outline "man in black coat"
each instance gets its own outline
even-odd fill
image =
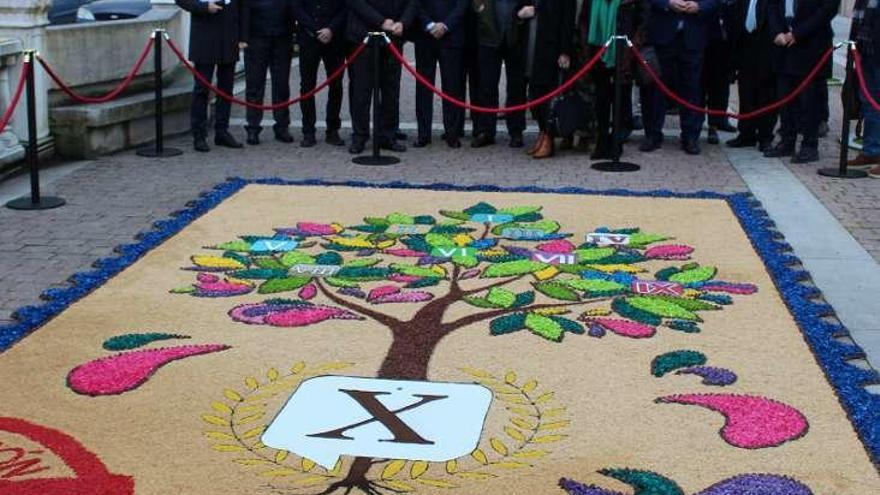
[[[233,89],[235,65],[238,60],[240,49],[246,46],[249,36],[248,12],[245,6],[247,0],[220,0],[216,2],[203,2],[199,0],[175,0],[177,5],[191,13],[191,24],[189,58],[198,72],[209,81],[213,78],[216,71],[217,87],[230,95]],[[207,142],[207,113],[209,89],[196,79],[194,87],[191,111],[191,123],[194,141],[194,150],[202,152],[210,151]],[[228,131],[231,106],[230,102],[218,97],[215,109],[215,145],[236,148],[243,147]]]
[[[791,93],[815,66],[825,51],[832,46],[833,34],[831,22],[838,11],[840,0],[769,0],[769,21],[774,40],[774,66],[777,77],[777,92],[780,97]],[[791,163],[804,163],[818,161],[818,131],[822,116],[822,100],[820,93],[825,86],[815,79],[800,96],[781,110],[780,142],[764,155],[768,157],[794,156]],[[831,60],[817,77],[827,79],[831,74]],[[798,134],[803,136],[800,148],[795,156],[795,147]]]
[[[300,50],[300,64],[301,94],[308,93],[316,87],[318,69],[322,60],[328,77],[343,65],[345,58],[345,40],[343,31],[347,13],[344,0],[292,0],[295,16],[299,26],[298,39]],[[341,124],[340,114],[343,96],[343,86],[342,77],[330,84],[326,112],[326,130],[325,141],[330,145],[341,146],[345,144],[339,135]],[[316,106],[314,97],[301,102],[303,133],[302,147],[313,147],[316,143]]]
[[[293,52],[293,44],[294,18],[290,0],[248,0],[246,8],[249,12],[250,25],[248,46],[245,51],[246,89],[246,101],[263,105],[267,72],[271,73],[272,95],[272,103],[276,104],[290,100],[290,70]],[[275,139],[285,143],[292,143],[294,139],[289,132],[290,118],[289,106],[273,110]],[[262,124],[263,110],[249,107],[246,112],[247,123],[246,128],[248,145],[258,145]]]
[[[734,68],[737,74],[740,113],[747,113],[772,103],[776,98],[775,80],[771,53],[774,35],[770,27],[768,6],[771,0],[742,0],[736,6],[733,19],[728,26],[734,51]],[[773,133],[777,118],[777,112],[773,111],[753,119],[739,120],[737,125],[738,136],[727,142],[728,147],[738,148],[758,146],[760,151],[765,152],[772,147]]]
[[[416,67],[419,72],[433,82],[436,76],[436,68],[439,62],[443,92],[459,99],[464,99],[463,78],[463,50],[465,39],[464,16],[469,0],[421,0],[420,14],[414,29],[417,33],[415,37]],[[416,91],[416,113],[418,125],[418,135],[414,147],[426,147],[431,141],[433,117],[433,93],[422,85],[418,85]],[[449,147],[456,148],[461,147],[459,134],[465,111],[456,106],[444,101],[443,110],[444,136]]]
[[[348,11],[347,38],[352,44],[360,44],[370,32],[387,32],[398,47],[402,46],[404,31],[410,28],[418,13],[418,4],[416,0],[346,0]],[[372,56],[366,53],[352,64],[350,71],[350,110],[352,121],[353,135],[349,153],[359,154],[364,151],[366,142],[369,138],[370,124],[370,111],[374,72]],[[399,123],[399,102],[401,67],[397,61],[383,49],[382,58],[382,69],[380,74],[381,104],[381,128],[375,130],[375,136],[382,148],[397,152],[406,151],[406,147],[398,142],[396,136]]]

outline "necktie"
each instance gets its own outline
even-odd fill
[[[751,33],[755,31],[757,25],[756,14],[756,8],[757,0],[751,0],[748,7],[745,25],[745,28],[747,32]]]

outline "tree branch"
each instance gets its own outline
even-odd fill
[[[348,309],[371,318],[380,323],[389,327],[393,332],[395,327],[404,324],[401,320],[381,312],[373,310],[341,297],[326,288],[321,279],[316,277],[314,282],[322,294],[333,302]]]
[[[527,275],[523,274],[512,278],[505,279],[476,289],[466,290],[462,292],[466,296],[472,295],[483,291],[492,289],[492,288],[504,286],[522,279]]]
[[[534,304],[526,307],[516,308],[505,308],[487,312],[468,315],[459,319],[443,325],[448,328],[447,332],[451,332],[459,328],[516,312],[528,312],[548,308],[581,306],[611,300],[613,297],[604,297],[574,302],[564,303],[550,303]]]

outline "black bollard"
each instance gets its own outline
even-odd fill
[[[607,172],[632,172],[640,170],[640,166],[634,163],[628,162],[621,162],[620,159],[622,152],[622,143],[620,139],[623,124],[622,120],[623,116],[621,106],[623,83],[622,85],[623,72],[622,67],[624,50],[629,49],[628,40],[625,36],[615,36],[612,42],[617,44],[617,50],[615,56],[614,104],[613,121],[613,134],[612,138],[613,148],[613,157],[611,161],[604,161],[595,163],[590,167],[596,170]]]
[[[30,50],[25,53],[25,60],[29,62],[23,68],[26,72],[26,83],[27,95],[26,100],[28,127],[27,160],[30,171],[31,192],[30,197],[22,197],[11,201],[6,204],[8,208],[18,210],[40,210],[56,208],[63,205],[67,202],[60,197],[46,196],[41,196],[40,187],[38,151],[37,144],[37,127],[34,65],[36,54],[34,50]]]
[[[390,43],[390,41],[384,32],[371,32],[369,35],[369,42],[371,47],[373,62],[373,114],[372,137],[372,154],[353,158],[352,162],[359,165],[372,166],[387,166],[399,163],[400,159],[393,156],[381,155],[379,133],[381,126],[382,107],[381,102],[381,74],[383,65],[382,60],[382,52],[385,48],[385,43]]]
[[[163,29],[155,29],[152,34],[154,41],[154,71],[155,127],[155,145],[146,147],[137,150],[136,154],[140,156],[157,158],[178,156],[182,154],[181,150],[174,148],[166,148],[164,145],[164,122],[163,99],[163,71],[162,48],[167,32]]]
[[[847,105],[843,105],[843,117],[839,163],[839,167],[835,168],[823,168],[818,170],[818,174],[823,176],[841,178],[864,178],[868,176],[865,171],[848,169],[848,154],[850,134],[850,116],[848,113]],[[853,47],[850,43],[847,48],[846,75],[850,77],[854,76],[853,71],[854,62],[853,53]],[[856,91],[859,91],[858,84]]]

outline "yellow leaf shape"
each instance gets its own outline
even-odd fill
[[[509,451],[506,445],[499,439],[494,437],[490,439],[490,444],[493,450],[495,450],[498,454],[503,456],[507,456]]]
[[[412,479],[416,479],[423,475],[427,471],[429,466],[426,461],[415,461],[412,465],[410,471],[410,475]]]
[[[252,423],[259,420],[263,418],[264,413],[258,413],[252,415],[246,416],[235,421],[235,425],[244,425]]]
[[[454,488],[458,486],[453,483],[448,481],[435,479],[425,478],[420,478],[415,481],[424,485],[440,488]]]
[[[224,396],[228,399],[233,401],[240,402],[244,400],[242,396],[238,393],[235,391],[230,389],[226,389],[225,391],[224,389]]]
[[[463,247],[468,246],[472,243],[474,239],[470,236],[466,234],[456,234],[452,239],[459,247]]]
[[[386,249],[392,247],[396,244],[396,240],[391,239],[393,240],[389,240],[381,241],[376,244],[376,248],[381,249],[379,250]]]
[[[550,401],[553,400],[554,394],[553,392],[548,392],[543,394],[534,400],[534,404],[539,405],[537,404],[542,404]]]
[[[522,386],[522,391],[526,393],[529,393],[533,391],[537,388],[538,384],[539,383],[535,380],[531,380],[527,382]]]
[[[236,408],[236,413],[239,415],[246,415],[251,414],[257,412],[261,412],[265,408],[265,404],[255,405],[243,406]]]
[[[694,289],[685,289],[683,296],[684,298],[693,299],[694,299],[701,295],[701,292]]]
[[[531,423],[523,419],[516,417],[509,419],[513,424],[520,428],[529,430],[534,429],[534,425]]]
[[[585,311],[583,315],[588,317],[603,316],[607,316],[612,314],[611,310],[604,308],[596,308]]]
[[[234,462],[243,465],[250,466],[259,465],[272,464],[270,461],[263,459],[235,459]]]
[[[323,483],[327,478],[323,476],[312,476],[304,478],[294,481],[295,484],[305,486],[313,485]]]
[[[532,274],[538,281],[543,281],[548,280],[554,277],[560,273],[559,269],[552,265],[541,270],[537,271]]]
[[[263,425],[249,430],[240,435],[242,439],[248,439],[260,436],[267,426]]]
[[[340,237],[337,236],[329,238],[329,242],[336,244],[347,247],[358,248],[371,248],[375,247],[373,243],[369,241],[366,237],[361,236],[353,237]]]
[[[211,439],[222,440],[230,440],[235,441],[235,436],[227,433],[212,431],[208,431],[204,432],[204,436]]]
[[[478,448],[471,453],[472,457],[478,462],[484,465],[488,465],[488,459],[484,451]]]
[[[335,230],[337,234],[342,232],[346,229],[343,225],[334,222],[330,224],[333,229]]]
[[[515,428],[509,426],[505,426],[504,430],[507,435],[513,439],[519,441],[525,441],[525,436],[522,432]]]
[[[306,364],[302,361],[295,363],[290,369],[291,373],[295,374],[299,374],[300,373],[306,368]]]
[[[479,253],[486,257],[494,257],[507,256],[509,253],[505,249],[496,247],[491,249],[485,250]]]
[[[205,414],[200,417],[207,423],[220,426],[230,426],[230,420],[220,418],[216,416],[212,415]]]
[[[191,259],[196,266],[203,268],[231,270],[236,270],[245,268],[244,264],[234,259],[216,256],[204,255],[194,255]]]
[[[301,465],[302,469],[304,472],[308,472],[312,470],[316,465],[316,463],[315,462],[311,460],[306,458],[302,458]]]
[[[529,404],[528,400],[522,396],[518,394],[514,395],[515,394],[500,394],[497,398],[505,402],[521,405],[525,405]]]
[[[507,406],[506,409],[512,413],[521,415],[526,416],[535,416],[535,412],[524,407],[514,406]]]
[[[609,264],[607,265],[586,265],[586,268],[606,273],[623,272],[633,274],[642,272],[646,271],[646,270],[636,266],[625,264]]]
[[[260,474],[267,477],[281,477],[292,476],[300,473],[299,471],[294,469],[288,468],[283,468],[281,469],[277,469],[264,472]]]
[[[262,449],[266,447],[261,441],[257,441],[252,447],[252,449],[257,450]]]
[[[520,468],[531,467],[530,464],[513,461],[502,461],[500,462],[493,462],[491,465],[494,467],[498,467],[506,469],[515,469]]]
[[[549,316],[560,315],[565,314],[570,312],[569,310],[563,307],[557,307],[542,308],[532,311],[535,313],[544,316]]]
[[[438,265],[435,265],[431,267],[432,271],[438,274],[439,277],[446,277],[447,273],[447,271],[442,267]]]
[[[559,416],[565,413],[567,408],[563,407],[559,407],[559,408],[550,409],[546,411],[543,413],[543,417],[549,418]]]
[[[452,474],[456,473],[458,469],[458,465],[457,461],[454,459],[447,462],[445,467],[447,472],[447,473]]]
[[[275,455],[274,459],[276,463],[281,463],[285,461],[289,455],[289,451],[278,451]]]
[[[561,440],[566,436],[562,435],[547,435],[533,438],[532,441],[534,443],[549,443],[556,442]]]
[[[460,472],[455,475],[462,478],[471,479],[486,479],[498,477],[495,475],[490,473],[480,472]]]
[[[267,376],[269,380],[274,382],[275,381],[280,377],[280,374],[278,370],[274,368],[270,368],[267,373]]]
[[[543,424],[538,427],[538,430],[552,430],[564,428],[570,425],[570,420],[564,420],[566,421],[561,421],[550,423]]]
[[[508,384],[513,385],[516,383],[517,377],[516,373],[512,371],[510,371],[504,375],[504,381]]]
[[[472,368],[464,367],[466,368],[460,368],[463,372],[474,377],[481,378],[495,378],[491,374],[486,371]]]
[[[217,444],[212,446],[213,449],[220,452],[241,452],[246,450],[245,448],[239,445],[225,444]]]
[[[398,474],[405,466],[407,462],[406,460],[395,460],[388,463],[381,473],[381,477],[384,481],[392,478]]]
[[[412,486],[404,482],[396,480],[384,480],[375,482],[375,484],[388,489],[399,492],[410,492],[414,490]]]
[[[253,377],[247,377],[244,382],[247,387],[252,390],[256,390],[259,386],[259,382]]]
[[[545,456],[548,452],[541,450],[532,450],[528,451],[522,451],[512,454],[513,457],[530,459],[531,458],[539,458]]]
[[[211,403],[211,408],[220,413],[230,415],[233,413],[233,409],[224,403],[216,401]]]

